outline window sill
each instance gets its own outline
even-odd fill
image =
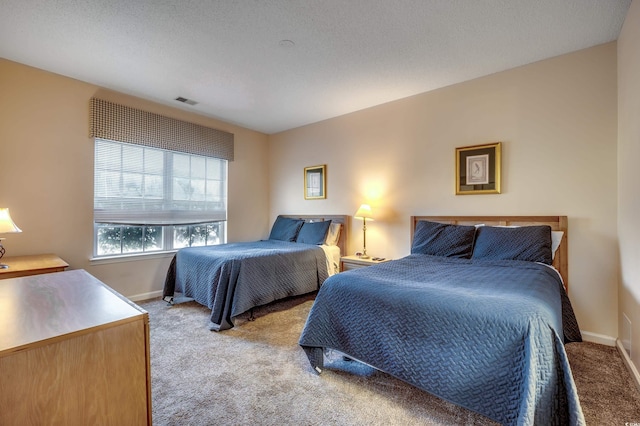
[[[94,265],[107,264],[129,262],[150,260],[153,259],[160,259],[173,257],[178,250],[171,250],[173,251],[168,251],[149,253],[140,253],[124,255],[97,257],[89,258],[90,264]]]

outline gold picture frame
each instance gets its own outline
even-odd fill
[[[326,199],[326,165],[320,165],[318,166],[313,166],[304,168],[304,195],[305,199]]]
[[[501,142],[488,144],[478,145],[456,148],[456,195],[475,194],[497,194],[501,193]]]

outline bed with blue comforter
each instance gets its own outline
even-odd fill
[[[216,332],[234,327],[233,318],[256,307],[281,299],[317,291],[330,274],[328,255],[321,246],[326,243],[333,220],[318,222],[307,222],[303,219],[292,219],[279,216],[274,224],[268,240],[232,243],[214,246],[184,248],[178,251],[172,260],[165,279],[163,299],[172,302],[193,300],[211,309],[210,328]],[[339,229],[342,224],[336,220]]]
[[[332,349],[372,366],[446,400],[482,414],[502,424],[511,425],[585,424],[564,346],[565,342],[581,341],[580,331],[560,274],[550,265],[552,254],[545,251],[551,244],[544,230],[544,242],[533,249],[522,249],[513,239],[517,232],[500,230],[498,239],[489,228],[481,240],[475,227],[466,228],[466,237],[447,225],[416,233],[410,255],[400,259],[338,274],[327,279],[317,296],[299,340],[313,368],[320,373],[324,367],[324,350]],[[504,250],[506,244],[508,255],[496,254]],[[461,241],[469,247],[460,249]],[[542,247],[545,254],[538,259]]]

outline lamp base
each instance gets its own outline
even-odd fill
[[[361,259],[369,259],[370,257],[369,255],[363,254],[358,257]]]

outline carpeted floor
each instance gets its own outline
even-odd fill
[[[256,321],[248,322],[246,314],[237,319],[235,328],[219,333],[208,331],[209,310],[193,302],[170,306],[158,299],[138,303],[150,315],[153,425],[461,425],[492,425],[491,420],[442,400],[385,374],[356,362],[345,361],[339,354],[333,354],[330,367],[319,376],[313,372],[303,351],[297,343],[313,300],[313,294],[275,303],[255,310]],[[615,348],[589,343],[574,343],[566,346],[587,425],[621,425],[640,421],[640,395]]]

